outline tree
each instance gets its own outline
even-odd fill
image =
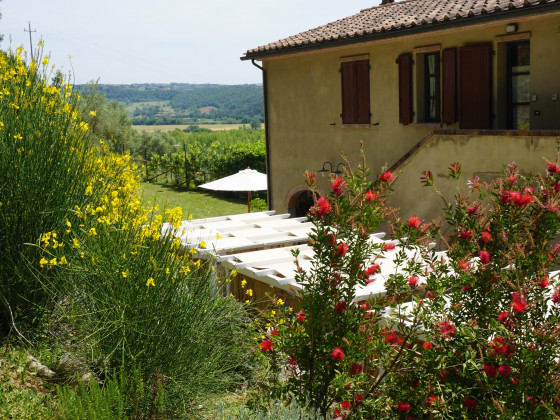
[[[92,82],[85,87],[80,104],[83,120],[89,124],[92,141],[103,140],[109,145],[111,150],[120,152],[129,149],[132,136],[132,131],[131,127],[132,123],[124,106],[116,101],[109,101],[99,89],[97,82]]]

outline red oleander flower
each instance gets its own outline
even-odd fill
[[[337,177],[332,183],[332,188],[334,193],[338,196],[342,195],[345,185],[344,181],[341,177]]]
[[[560,304],[560,288],[554,291],[552,295],[552,301],[557,304]]]
[[[485,244],[490,242],[494,239],[493,238],[489,231],[483,231],[482,234],[482,239]]]
[[[342,402],[341,403],[341,409],[344,410],[350,410],[351,406],[349,401],[344,401]]]
[[[345,354],[343,350],[341,348],[337,347],[331,352],[331,356],[334,360],[339,361],[340,361],[344,360],[345,356]]]
[[[469,230],[460,231],[459,233],[459,237],[463,240],[467,240],[471,239],[473,232],[473,231],[469,229]]]
[[[485,265],[489,263],[490,261],[490,256],[489,252],[485,250],[481,250],[480,253],[480,260],[481,264]]]
[[[379,177],[380,181],[385,182],[391,182],[394,178],[393,174],[389,171],[387,171],[382,174],[379,175]]]
[[[466,271],[470,269],[472,264],[471,263],[470,261],[459,261],[458,264],[459,268],[463,271]]]
[[[398,402],[397,409],[397,411],[402,412],[406,412],[410,411],[410,403],[406,402]]]
[[[408,278],[408,283],[410,287],[416,287],[418,283],[418,276],[414,275]]]
[[[384,341],[389,344],[394,345],[403,344],[404,340],[399,334],[393,331],[389,331],[389,332],[385,334]]]
[[[385,243],[384,246],[384,251],[392,250],[395,249],[396,245],[393,243]]]
[[[363,372],[363,367],[361,364],[357,363],[352,363],[350,367],[350,373],[353,375],[357,375]]]
[[[510,366],[506,364],[502,364],[498,369],[498,372],[503,376],[509,376],[511,373],[511,368]]]
[[[498,316],[498,320],[503,323],[505,323],[508,319],[510,314],[508,312],[502,311]]]
[[[378,264],[373,264],[364,271],[364,275],[366,279],[368,279],[378,273],[380,269],[380,265]]]
[[[316,205],[312,208],[312,213],[318,216],[323,216],[329,213],[332,209],[332,207],[328,200],[329,199],[323,198],[325,197],[320,197],[317,201]]]
[[[456,331],[455,326],[449,322],[447,321],[440,321],[436,324],[440,334],[443,338],[449,338],[455,335]]]
[[[547,169],[550,174],[555,174],[560,173],[560,166],[552,162],[550,162],[548,163],[548,167]]]
[[[534,197],[528,194],[522,195],[519,194],[519,196],[516,196],[514,202],[518,207],[524,207],[535,199]]]
[[[503,355],[507,357],[511,357],[514,349],[504,343],[504,340],[500,337],[495,337],[490,343],[491,353],[497,355]]]
[[[262,352],[266,352],[270,351],[273,347],[273,342],[267,339],[260,343],[259,345]]]
[[[466,397],[463,401],[463,405],[470,411],[476,411],[477,409],[476,401],[472,398],[470,397]]]
[[[372,191],[368,191],[365,196],[366,200],[371,203],[372,202],[376,199],[376,194]]]
[[[524,295],[521,293],[516,293],[514,292],[512,296],[512,301],[511,306],[514,312],[521,313],[525,311],[527,304],[526,306],[526,301]]]
[[[417,228],[420,226],[421,222],[420,218],[417,216],[411,216],[408,221],[407,224],[409,227],[413,228]]]
[[[303,323],[305,320],[306,315],[305,312],[301,311],[300,310],[297,314],[297,321],[301,323]]]
[[[343,256],[346,254],[349,248],[347,244],[343,242],[341,242],[337,247],[335,253],[336,255]]]
[[[341,313],[345,312],[347,308],[347,305],[345,301],[342,300],[338,302],[335,307],[335,311]]]
[[[483,368],[482,370],[490,377],[495,378],[497,375],[497,370],[495,366],[488,364],[483,364]]]
[[[479,209],[477,205],[473,206],[469,206],[467,209],[468,214],[471,215],[477,215],[479,213]]]

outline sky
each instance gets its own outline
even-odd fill
[[[98,80],[103,84],[156,83],[194,83],[249,84],[262,82],[261,72],[248,61],[239,60],[245,51],[336,20],[357,13],[362,9],[380,4],[379,0],[162,0],[0,0],[0,34],[4,35],[0,49],[5,50],[23,45],[26,50],[30,50],[29,32],[24,31],[31,23],[33,50],[36,54],[39,39],[44,40],[44,54],[50,54],[50,62],[65,73],[72,72],[76,85]]]

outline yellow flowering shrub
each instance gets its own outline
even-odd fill
[[[88,138],[89,125],[80,119],[78,111],[79,98],[68,84],[48,84],[52,76],[47,60],[38,58],[27,65],[23,51],[19,49],[14,52],[0,55],[0,292],[13,309],[18,327],[31,326],[55,308],[62,308],[65,320],[83,340],[84,352],[98,368],[107,368],[107,374],[119,366],[128,371],[134,366],[141,366],[145,379],[159,374],[168,379],[165,386],[178,389],[187,406],[195,394],[213,391],[231,383],[236,370],[248,351],[244,308],[232,299],[222,297],[215,281],[211,263],[195,260],[191,252],[179,253],[180,241],[173,235],[183,219],[182,209],[145,208],[141,202],[141,190],[137,170],[129,155],[112,154],[101,140],[98,147],[91,147]]]

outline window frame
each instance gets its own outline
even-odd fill
[[[441,123],[441,104],[442,100],[441,95],[441,54],[439,50],[437,51],[423,53],[424,67],[424,92],[423,96],[424,104],[423,122],[430,123]],[[432,97],[430,93],[430,83],[431,79],[435,79],[435,95]],[[434,68],[434,72],[430,73],[429,57],[435,57]],[[435,115],[433,118],[430,114],[432,101],[435,101]]]
[[[370,73],[371,67],[369,61],[369,54],[341,58],[339,68],[341,84],[341,105],[342,111],[340,115],[342,120],[342,127],[371,127],[371,110]]]

